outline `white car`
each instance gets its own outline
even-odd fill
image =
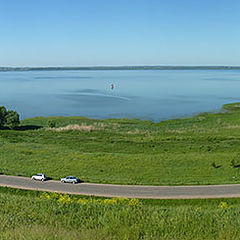
[[[46,179],[46,175],[42,173],[38,173],[38,174],[32,176],[31,179],[34,180],[45,181]]]

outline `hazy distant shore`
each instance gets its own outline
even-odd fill
[[[98,66],[92,67],[0,67],[0,72],[11,71],[48,71],[67,70],[240,70],[240,66]]]

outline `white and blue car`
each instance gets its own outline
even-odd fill
[[[61,178],[61,182],[66,183],[70,183],[75,184],[81,182],[79,181],[81,180],[76,177],[72,176],[67,176],[69,177]]]

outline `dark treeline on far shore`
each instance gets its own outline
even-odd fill
[[[0,71],[43,71],[69,70],[240,70],[240,66],[94,66],[90,67],[0,67]]]

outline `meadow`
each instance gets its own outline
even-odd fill
[[[125,199],[119,198],[111,199],[87,197],[83,196],[65,195],[57,193],[47,193],[34,191],[20,190],[0,187],[0,240],[17,239],[40,239],[38,240],[66,239],[136,239],[240,239],[240,233],[239,225],[240,199],[222,199],[180,200],[145,200]]]
[[[67,175],[74,175],[86,182],[129,184],[164,185],[211,184],[240,183],[240,103],[223,105],[222,111],[215,113],[203,113],[189,118],[168,120],[157,123],[135,119],[113,119],[99,120],[80,117],[38,117],[21,121],[21,125],[17,130],[0,129],[0,173],[5,174],[24,176],[28,177],[38,172],[43,172],[53,179],[58,179]]]
[[[23,176],[30,176],[37,172],[44,172],[50,177],[56,179],[69,174],[77,176],[87,182],[131,184],[170,185],[239,183],[240,177],[240,119],[240,104],[236,103],[223,106],[222,110],[218,113],[203,113],[190,118],[169,120],[157,123],[135,119],[115,119],[97,120],[80,117],[60,117],[24,119],[18,129],[13,130],[5,129],[0,130],[0,173]],[[240,199],[153,200],[93,197],[31,191],[0,187],[0,239],[38,239],[138,239],[240,239],[239,223]]]

